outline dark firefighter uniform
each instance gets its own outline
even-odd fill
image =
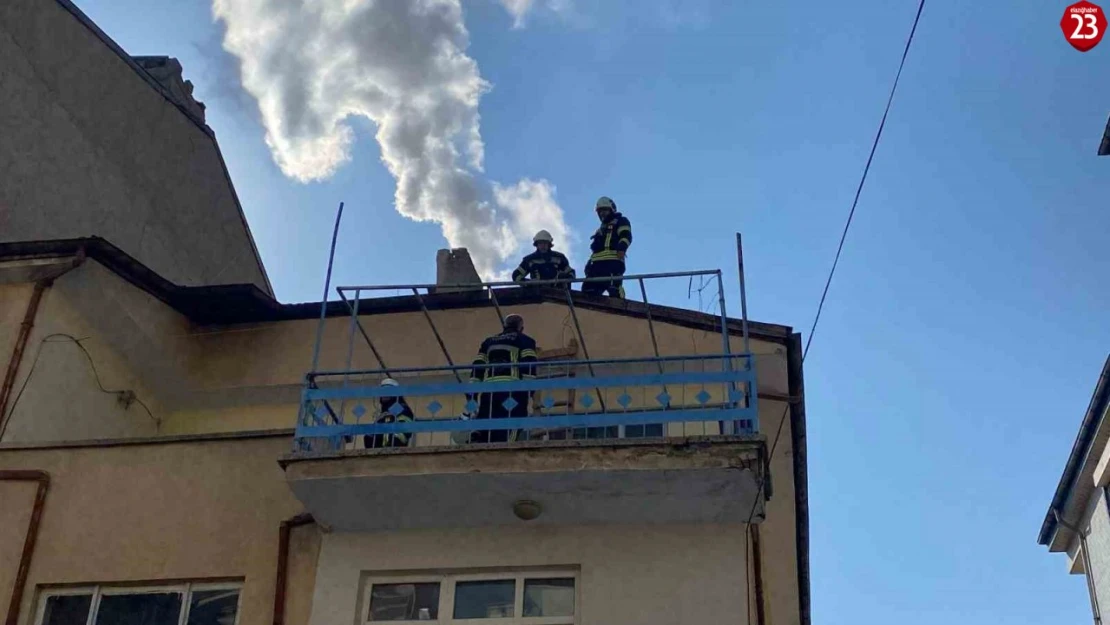
[[[414,415],[411,408],[403,398],[389,397],[381,397],[380,402],[380,413],[375,423],[391,423],[413,421]],[[394,434],[380,434],[364,436],[364,444],[366,448],[400,447],[408,447],[413,435],[409,433],[396,433]],[[400,408],[393,408],[396,403]]]
[[[471,382],[516,381],[535,378],[537,358],[536,341],[524,333],[506,329],[503,333],[484,339],[472,365],[494,365],[489,367],[476,366],[472,369]],[[477,419],[520,417],[528,417],[528,406],[531,393],[525,391],[480,393]],[[471,442],[508,442],[510,430],[474,431],[471,436]]]
[[[625,272],[625,263],[621,256],[630,248],[632,240],[632,230],[629,220],[620,213],[613,211],[592,236],[590,249],[592,254],[585,268],[585,277],[623,276]],[[610,296],[623,298],[625,294],[621,279],[616,279],[609,281],[583,282],[582,292],[597,294],[608,292]]]
[[[537,250],[523,258],[520,264],[513,272],[512,277],[513,282],[523,282],[527,280],[543,280],[574,279],[576,275],[566,256],[560,252],[552,250],[542,252]]]

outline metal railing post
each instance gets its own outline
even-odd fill
[[[648,322],[649,331],[653,347],[653,352],[656,358],[660,358],[656,335],[654,331],[653,319],[644,281],[641,277],[638,281],[645,306],[646,317]],[[656,363],[660,374],[664,373],[662,362],[657,360]],[[665,385],[663,387],[664,392],[668,391]]]
[[[500,322],[501,326],[504,327],[504,316],[500,307],[494,291],[492,287],[486,287],[489,293],[491,301],[493,303]]]

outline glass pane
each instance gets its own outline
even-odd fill
[[[557,579],[531,579],[525,581],[524,592],[524,617],[550,617],[573,616],[575,607],[574,584],[574,578],[561,578]]]
[[[154,592],[150,593],[122,594],[106,594],[101,596],[96,618],[96,625],[177,625],[182,605],[181,593],[176,592]]]
[[[429,620],[438,620],[440,587],[439,583],[416,583],[414,584],[376,584],[372,586],[369,616],[368,621]]]
[[[459,619],[488,618],[504,618],[513,616],[515,595],[515,580],[488,581],[458,582],[455,587],[454,618]]]
[[[187,625],[234,625],[236,617],[240,590],[236,589],[223,589],[221,590],[196,590],[192,592],[190,600],[190,607],[187,621]]]
[[[42,625],[82,625],[86,623],[92,599],[91,595],[77,595],[51,596],[47,598],[43,617]]]

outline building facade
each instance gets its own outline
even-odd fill
[[[417,621],[549,625],[724,623],[803,624],[809,623],[808,532],[804,395],[799,336],[787,327],[542,286],[525,289],[457,283],[474,272],[461,252],[440,254],[440,282],[386,298],[368,288],[344,290],[345,301],[285,305],[274,300],[215,143],[175,64],[158,57],[129,58],[67,0],[18,0],[0,5],[0,73],[16,95],[0,97],[1,118],[58,138],[36,146],[30,133],[0,144],[0,199],[5,227],[0,229],[0,350],[5,374],[0,399],[0,611],[7,625],[64,625],[83,623],[291,625]],[[470,382],[468,366],[482,338],[497,333],[508,314],[519,314],[538,346],[537,374],[505,382]],[[476,442],[475,401],[511,387],[529,406],[518,420],[487,420],[483,425],[510,433],[505,442]],[[378,420],[378,399],[405,395],[415,418],[403,423]],[[160,132],[136,132],[147,114],[158,119]],[[99,212],[82,223],[77,197]],[[374,442],[401,434],[406,443],[382,448]],[[117,210],[113,198],[123,194],[133,201]],[[203,222],[213,230],[194,234],[190,225]],[[34,190],[48,179],[65,182]]]
[[[1104,611],[1110,608],[1110,497],[1107,490],[1110,486],[1110,372],[1110,357],[1103,366],[1090,402],[1039,534],[1038,541],[1052,552],[1066,552],[1069,573],[1085,575],[1095,624],[1104,623]]]

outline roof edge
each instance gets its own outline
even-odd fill
[[[0,259],[48,258],[74,255],[81,251],[138,288],[150,294],[199,325],[226,325],[310,319],[319,318],[320,302],[282,304],[254,284],[183,286],[171,282],[102,237],[15,242],[0,242]],[[575,305],[585,309],[644,319],[650,314],[654,320],[690,328],[720,332],[720,316],[679,308],[572,292]],[[510,287],[496,291],[500,305],[515,305],[549,303],[566,304],[566,291],[544,288],[526,289]],[[442,310],[486,307],[493,308],[493,304],[483,291],[429,294],[423,297],[424,303]],[[370,314],[380,314],[421,311],[421,301],[414,296],[360,299],[360,311]],[[750,337],[789,346],[793,332],[791,327],[748,320]],[[326,317],[345,316],[350,313],[342,301],[328,301],[325,307]],[[739,336],[744,328],[741,319],[728,318],[729,335]]]
[[[1038,545],[1050,545],[1057,530],[1057,523],[1054,512],[1062,510],[1074,489],[1085,458],[1089,451],[1095,435],[1110,408],[1110,355],[1108,355],[1101,372],[1068,459],[1038,536]]]

